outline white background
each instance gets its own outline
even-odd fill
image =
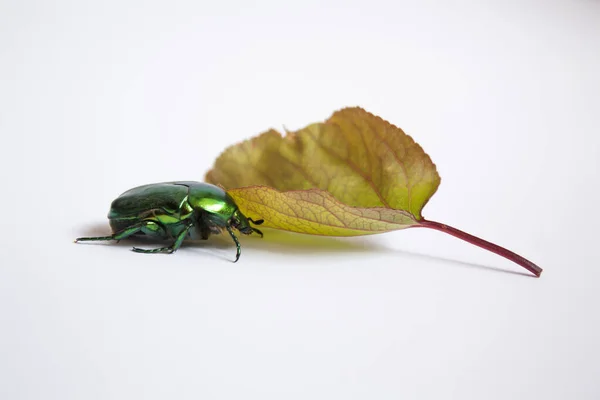
[[[323,1],[281,2],[1,1],[0,6],[1,259],[0,274],[0,399],[600,399],[600,264],[598,260],[598,164],[600,141],[600,1]],[[268,231],[264,240],[243,237],[241,262],[233,264],[234,248],[227,237],[186,246],[174,255],[142,255],[128,251],[132,243],[73,245],[76,236],[109,233],[106,214],[113,197],[136,185],[171,180],[201,180],[223,148],[273,127],[295,129],[327,118],[336,109],[357,104],[403,128],[423,146],[438,166],[443,182],[424,212],[425,217],[447,223],[517,251],[546,269],[538,280],[510,262],[438,232],[414,229],[365,238],[329,239]]]

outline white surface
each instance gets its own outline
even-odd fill
[[[395,2],[223,2],[40,2],[3,0],[0,4],[0,130],[2,137],[2,258],[0,272],[0,399],[600,399],[598,216],[598,178],[600,94],[600,5],[599,1]],[[105,215],[113,198],[128,188],[145,183],[184,179],[201,180],[222,148],[273,127],[295,129],[326,118],[336,109],[357,104],[404,128],[426,149],[438,166],[443,183],[423,214],[504,245],[539,263],[545,270],[540,280],[524,276],[515,264],[435,231],[411,230],[352,240],[327,239],[268,232],[264,240],[244,238],[240,263],[231,263],[235,251],[228,240],[213,240],[198,246],[187,246],[172,256],[134,254],[127,243],[116,245],[74,245],[71,239],[108,230]]]

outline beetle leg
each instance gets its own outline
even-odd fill
[[[132,247],[132,251],[139,253],[172,253],[171,247],[165,247],[153,249],[143,249],[135,247]]]
[[[262,231],[256,228],[252,227],[252,231],[257,233],[259,234],[262,239],[263,237],[264,236]]]
[[[188,234],[189,230],[194,226],[194,223],[190,222],[191,223],[188,223],[184,230],[178,235],[174,243],[172,244],[170,253],[171,252],[173,252],[180,248],[181,245],[183,241]]]
[[[137,224],[136,224],[117,232],[110,236],[96,237],[84,237],[75,239],[75,242],[90,241],[102,241],[115,240],[119,241],[132,235],[138,232],[150,222],[148,221],[143,221]]]
[[[75,243],[86,241],[105,241],[114,240],[114,238],[112,234],[111,236],[95,237],[83,237],[75,239],[74,242]]]
[[[238,238],[237,238],[232,230],[231,226],[227,225],[227,227],[226,228],[230,235],[234,241],[236,245],[237,250],[236,255],[236,260],[233,262],[237,262],[238,261],[241,254],[241,247]]]
[[[189,231],[194,225],[191,221],[186,226],[178,235],[175,241],[171,246],[167,247],[160,248],[154,249],[142,249],[133,247],[132,251],[140,253],[172,253],[179,249],[183,241],[187,235]]]

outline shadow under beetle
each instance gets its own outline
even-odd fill
[[[189,181],[151,184],[137,187],[125,192],[112,202],[108,217],[113,232],[112,236],[78,238],[74,242],[120,240],[133,235],[146,235],[175,241],[169,246],[153,249],[142,249],[134,247],[133,251],[143,253],[172,253],[180,247],[184,239],[189,236],[197,236],[205,240],[212,234],[219,234],[224,227],[235,242],[237,249],[235,263],[240,258],[241,246],[233,231],[234,228],[247,235],[255,232],[263,236],[260,230],[250,226],[250,222],[258,226],[263,223],[263,219],[255,221],[243,215],[234,201],[224,190],[211,184]]]

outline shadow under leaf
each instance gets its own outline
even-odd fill
[[[418,258],[447,263],[462,267],[483,269],[488,271],[534,277],[528,273],[462,261],[445,257],[413,252],[389,247],[374,242],[371,237],[350,237],[344,238],[307,235],[273,229],[265,228],[263,239],[256,235],[238,235],[243,248],[250,248],[268,252],[311,256],[333,253],[345,253],[349,252],[360,253],[393,253],[401,256]],[[224,249],[234,248],[234,243],[227,234],[213,235],[207,240],[186,240],[181,248]],[[164,246],[166,241],[141,235],[131,237],[118,242],[87,242],[91,243],[107,243],[121,247],[130,247],[139,245],[154,246]],[[82,236],[105,236],[111,234],[110,229],[106,224],[93,224],[86,227]],[[229,259],[225,255],[221,258]]]

